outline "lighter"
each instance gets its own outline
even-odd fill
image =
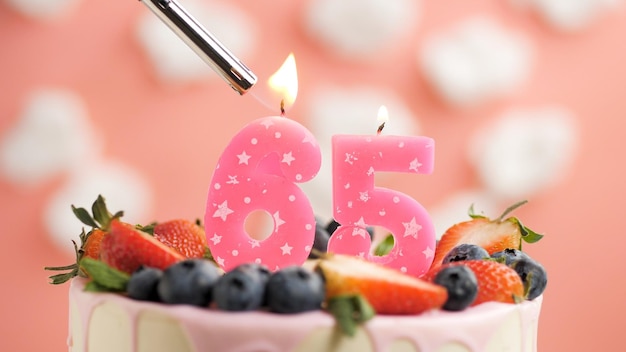
[[[175,0],[140,0],[155,14],[210,66],[236,91],[243,96],[256,82],[257,78],[253,72],[248,68],[212,35]]]

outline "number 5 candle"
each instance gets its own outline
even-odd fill
[[[427,174],[432,172],[434,161],[434,142],[431,138],[414,136],[373,136],[335,135],[332,139],[333,199],[333,216],[342,225],[333,233],[328,245],[328,252],[359,255],[370,261],[386,265],[415,276],[419,276],[427,271],[432,263],[435,245],[435,234],[434,227],[428,213],[420,203],[406,194],[393,190],[375,186],[374,175],[376,171],[384,171]],[[365,226],[381,226],[392,232],[395,242],[394,247],[387,256],[375,256],[370,253],[371,241]],[[386,110],[382,107],[378,117],[386,118]]]
[[[254,262],[263,264],[273,270],[292,265],[301,265],[308,257],[314,239],[315,219],[309,200],[296,184],[310,180],[318,173],[321,163],[321,151],[313,135],[299,123],[282,116],[273,116],[256,120],[247,125],[234,136],[220,157],[211,182],[206,206],[205,227],[209,246],[216,263],[225,270],[229,270],[242,263]],[[245,221],[249,214],[261,209],[273,218],[273,230],[267,239],[258,240],[249,236],[245,229]],[[292,64],[295,80],[295,62],[292,57],[285,64]]]

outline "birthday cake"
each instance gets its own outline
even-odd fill
[[[472,214],[473,219],[450,227],[438,243],[431,268],[419,278],[356,256],[311,251],[310,259],[301,265],[290,265],[272,272],[259,263],[245,263],[224,271],[210,254],[202,225],[184,220],[175,220],[143,226],[126,224],[120,220],[122,213],[110,214],[100,196],[92,207],[93,215],[83,208],[73,208],[75,215],[93,229],[81,233],[81,245],[77,247],[77,264],[48,270],[70,270],[50,277],[53,283],[70,282],[68,351],[78,352],[117,351],[227,351],[536,351],[538,322],[547,276],[542,266],[520,250],[522,241],[533,242],[542,237],[526,228],[514,217],[504,218],[511,208],[496,220]],[[322,249],[337,224],[333,220],[325,226],[317,220],[314,246]],[[390,235],[375,249],[381,256],[394,246],[394,237]]]

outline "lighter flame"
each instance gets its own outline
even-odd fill
[[[297,70],[294,56],[292,52],[282,65],[268,80],[268,84],[271,89],[281,97],[285,105],[289,106],[294,103],[297,95],[298,87]]]

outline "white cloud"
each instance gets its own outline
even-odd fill
[[[331,164],[332,160],[331,147],[331,139],[333,135],[342,134],[369,135],[375,135],[379,123],[377,119],[378,110],[382,104],[388,108],[389,120],[384,129],[383,134],[388,135],[417,135],[419,131],[418,120],[400,98],[392,92],[382,89],[363,86],[350,88],[328,87],[319,88],[311,97],[306,124],[318,141],[322,152],[322,166],[317,176],[311,181],[301,186],[307,194],[317,215],[329,219],[332,215],[332,183]]]
[[[488,217],[493,219],[499,216],[498,200],[487,192],[480,190],[464,190],[452,194],[441,202],[429,210],[436,232],[437,239],[440,239],[447,229],[458,223],[471,220],[468,214],[469,207],[473,205],[474,212]]]
[[[148,218],[151,214],[152,192],[146,180],[135,170],[129,166],[117,161],[95,160],[90,164],[76,170],[59,190],[49,200],[43,215],[45,225],[54,242],[64,249],[73,251],[70,240],[77,240],[82,227],[88,230],[87,226],[82,224],[73,214],[70,206],[83,207],[91,213],[91,206],[99,194],[106,199],[108,209],[113,213],[124,209],[123,220],[132,223],[145,223],[152,220]]]
[[[28,17],[39,20],[44,20],[46,21],[59,19],[67,15],[73,11],[81,1],[79,0],[52,0],[54,1],[46,0],[6,0],[5,2],[16,11]]]
[[[35,186],[58,174],[76,167],[99,152],[101,147],[101,141],[90,122],[86,108],[81,98],[71,92],[59,89],[46,89],[33,92],[28,98],[26,105],[15,126],[8,130],[0,145],[0,171],[6,179],[20,186]]]
[[[458,105],[475,105],[489,99],[509,94],[519,86],[528,78],[532,62],[533,50],[527,39],[519,33],[510,30],[486,17],[473,17],[463,21],[446,31],[438,33],[427,38],[419,54],[420,63],[426,77],[446,101]]]
[[[623,3],[623,0],[511,0],[511,2],[520,7],[532,9],[538,13],[551,25],[559,29],[567,31],[573,31],[583,29],[589,25],[595,20],[606,12],[614,9]]]
[[[558,107],[545,107],[532,109],[515,109],[505,112],[491,125],[487,126],[473,136],[470,147],[470,158],[485,188],[499,197],[514,200],[521,200],[554,184],[561,179],[575,155],[577,140],[577,130],[573,116],[565,109]]]
[[[341,56],[358,60],[369,60],[385,55],[382,51],[392,43],[408,33],[417,23],[419,11],[419,2],[412,0],[345,0],[341,1],[329,0],[310,1],[306,9],[304,22],[307,30],[311,36],[325,45],[335,53]]]
[[[158,76],[166,82],[185,83],[216,78],[220,77],[207,64],[170,29],[159,18],[149,11],[146,11],[137,23],[136,34],[139,41],[153,65]],[[185,9],[234,55],[240,58],[244,57],[251,52],[255,43],[255,29],[252,19],[244,12],[225,3],[190,1],[185,1],[184,5]]]

